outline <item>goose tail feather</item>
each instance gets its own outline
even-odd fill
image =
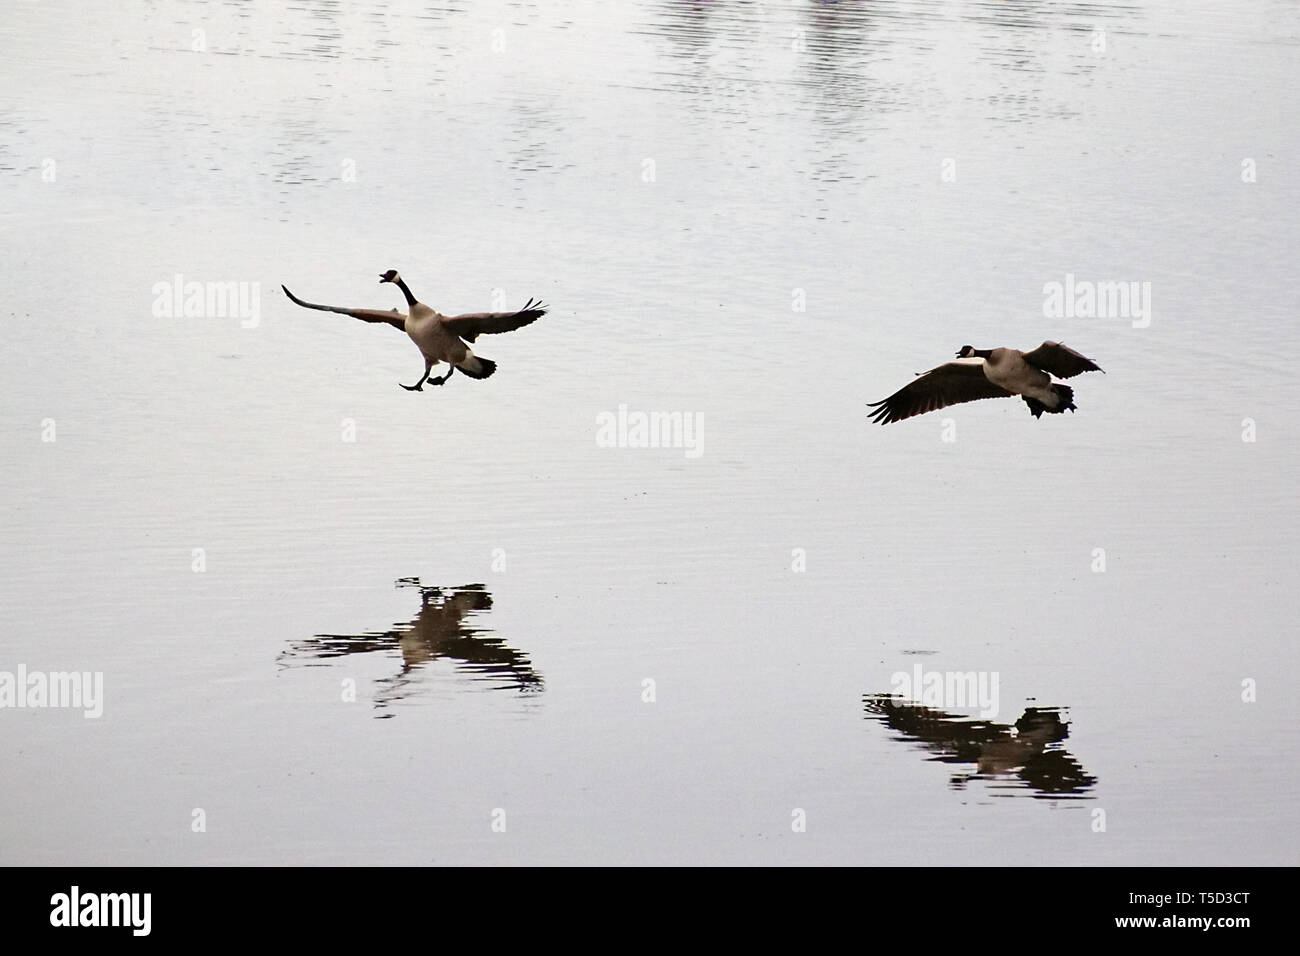
[[[457,369],[467,376],[476,379],[486,379],[496,371],[497,366],[495,362],[471,354],[463,363],[457,365]]]
[[[1056,399],[1055,407],[1050,407],[1041,401],[1028,396],[1023,396],[1034,418],[1040,418],[1044,412],[1052,414],[1059,414],[1068,410],[1072,412],[1076,410],[1076,406],[1073,401],[1073,391],[1070,387],[1060,384],[1052,384]]]

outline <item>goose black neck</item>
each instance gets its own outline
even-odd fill
[[[408,306],[414,306],[417,302],[417,301],[410,291],[403,279],[399,276],[395,281],[405,296]]]
[[[973,352],[975,356],[985,359],[991,358],[992,350],[982,350],[975,349]]]

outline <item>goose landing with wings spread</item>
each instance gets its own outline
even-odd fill
[[[1069,378],[1088,371],[1104,371],[1090,359],[1060,343],[1047,341],[1029,353],[1007,348],[979,350],[967,345],[956,353],[957,359],[926,372],[884,400],[870,404],[872,421],[886,424],[952,405],[981,399],[1022,396],[1036,419],[1045,412],[1055,414],[1076,410],[1071,387],[1052,381],[1052,377]]]
[[[297,298],[282,284],[283,291],[295,304],[307,308],[344,314],[367,322],[388,324],[406,333],[420,350],[425,362],[425,370],[414,385],[398,384],[409,391],[422,391],[424,383],[443,385],[457,369],[470,378],[485,379],[495,372],[497,363],[473,354],[466,342],[472,343],[480,335],[512,331],[527,325],[546,314],[547,307],[530,299],[522,309],[512,312],[474,313],[455,316],[445,316],[416,300],[397,270],[389,270],[380,276],[380,283],[395,283],[405,296],[409,312],[404,314],[395,309],[388,311],[335,307],[310,303]],[[449,370],[439,378],[429,377],[432,367],[440,362],[448,362]]]

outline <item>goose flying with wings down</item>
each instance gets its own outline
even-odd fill
[[[1053,414],[1076,410],[1071,387],[1052,381],[1052,377],[1069,378],[1088,371],[1104,371],[1090,359],[1060,343],[1047,341],[1028,353],[1006,347],[980,351],[968,345],[956,352],[957,359],[926,372],[884,400],[870,404],[872,421],[886,424],[952,405],[987,398],[1022,396],[1036,419],[1045,412]]]
[[[446,316],[416,300],[397,270],[389,270],[380,276],[380,283],[395,283],[405,296],[409,311],[405,314],[395,309],[388,311],[335,307],[310,303],[297,298],[282,284],[283,291],[295,304],[307,308],[344,314],[370,323],[385,323],[405,332],[420,350],[425,362],[424,372],[414,385],[399,384],[409,391],[422,391],[424,383],[443,385],[457,369],[469,377],[481,380],[494,374],[496,362],[474,355],[465,342],[473,343],[479,335],[512,331],[527,325],[546,314],[547,307],[531,299],[518,311],[480,313]],[[440,362],[448,362],[449,370],[439,378],[429,377],[432,366]]]

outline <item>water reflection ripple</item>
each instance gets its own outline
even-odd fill
[[[346,655],[399,651],[402,664],[397,674],[381,680],[374,702],[380,710],[419,691],[421,669],[440,658],[456,662],[456,670],[472,680],[486,682],[493,689],[540,692],[544,681],[527,656],[476,624],[478,618],[492,606],[492,597],[481,583],[448,588],[422,585],[416,577],[397,580],[397,587],[416,587],[422,596],[419,612],[413,620],[394,629],[353,635],[322,634],[294,642],[279,656],[283,666],[305,665]]]
[[[1060,707],[1028,707],[1013,725],[971,719],[939,711],[892,695],[865,695],[863,704],[867,716],[898,732],[894,739],[914,744],[940,762],[961,767],[950,779],[950,787],[963,790],[970,780],[990,781],[1002,785],[1000,795],[1015,795],[1030,791],[1032,796],[1051,799],[1088,798],[1098,779],[1087,773],[1077,759],[1060,746],[1070,735]]]

